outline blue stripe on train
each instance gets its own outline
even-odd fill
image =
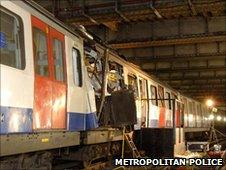
[[[0,130],[0,134],[15,133],[25,133],[32,132],[32,109],[30,108],[24,108],[6,107],[2,106],[0,107],[1,115]]]
[[[96,113],[90,113],[86,114],[80,113],[75,113],[72,112],[68,113],[68,130],[71,131],[80,131],[92,129],[97,128],[98,126],[97,120]]]
[[[22,108],[10,107],[0,106],[0,134],[17,133],[29,133],[33,131],[32,128],[32,114],[33,110],[30,108]],[[67,130],[72,131],[80,131],[92,129],[97,128],[98,126],[97,120],[96,113],[75,113],[69,112],[68,115],[68,125]]]
[[[97,128],[98,126],[98,122],[97,118],[96,113],[90,113],[92,114],[87,114],[86,117],[86,128],[87,130]]]
[[[159,127],[159,120],[157,119],[151,119],[149,122],[149,126],[155,128],[155,127]]]

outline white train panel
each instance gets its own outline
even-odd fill
[[[1,30],[1,59],[3,64],[0,65],[1,83],[1,122],[0,133],[9,133],[28,132],[32,131],[32,116],[34,83],[33,72],[33,62],[31,56],[32,56],[31,35],[31,30],[28,29],[31,24],[30,21],[30,16],[28,12],[9,1],[1,1],[1,5],[4,7],[2,12],[3,12],[1,17],[2,21]],[[4,25],[6,16],[11,22],[5,24],[11,24],[9,28],[8,25]],[[16,46],[22,47],[21,50],[17,49]],[[10,34],[12,30],[14,32]]]

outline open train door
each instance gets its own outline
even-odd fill
[[[64,37],[63,35],[40,20],[33,16],[32,17],[33,42],[34,56],[35,79],[34,82],[34,99],[33,122],[33,129],[38,130],[49,129],[53,128],[56,129],[60,129],[65,128],[66,122],[66,76],[65,72],[64,41]]]

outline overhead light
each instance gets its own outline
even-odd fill
[[[221,121],[222,117],[221,116],[217,116],[217,121]]]
[[[213,120],[214,119],[214,115],[212,113],[209,117],[209,120]]]
[[[212,107],[214,103],[213,100],[209,99],[206,101],[206,105],[209,107]]]
[[[225,123],[226,121],[226,117],[225,116],[223,120],[224,120]]]
[[[213,110],[211,111],[216,113],[218,111],[217,108],[213,107],[212,109]]]

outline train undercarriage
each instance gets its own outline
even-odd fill
[[[72,167],[86,168],[91,166],[97,162],[101,160],[110,160],[111,156],[116,156],[121,154],[122,130],[110,128],[103,128],[95,130],[81,133],[81,137],[79,134],[73,134],[74,136],[72,138],[70,133],[64,132],[63,134],[65,138],[59,138],[59,132],[44,133],[40,132],[40,133],[25,135],[9,135],[1,137],[1,148],[3,148],[4,157],[1,157],[0,164],[0,169],[38,169],[42,170],[44,169],[49,170],[62,165]],[[75,145],[67,146],[70,138]],[[12,153],[12,149],[15,153],[19,153],[12,156],[6,154]],[[27,139],[30,139],[29,144]],[[47,147],[53,149],[46,149]],[[81,141],[81,144],[77,143]]]

